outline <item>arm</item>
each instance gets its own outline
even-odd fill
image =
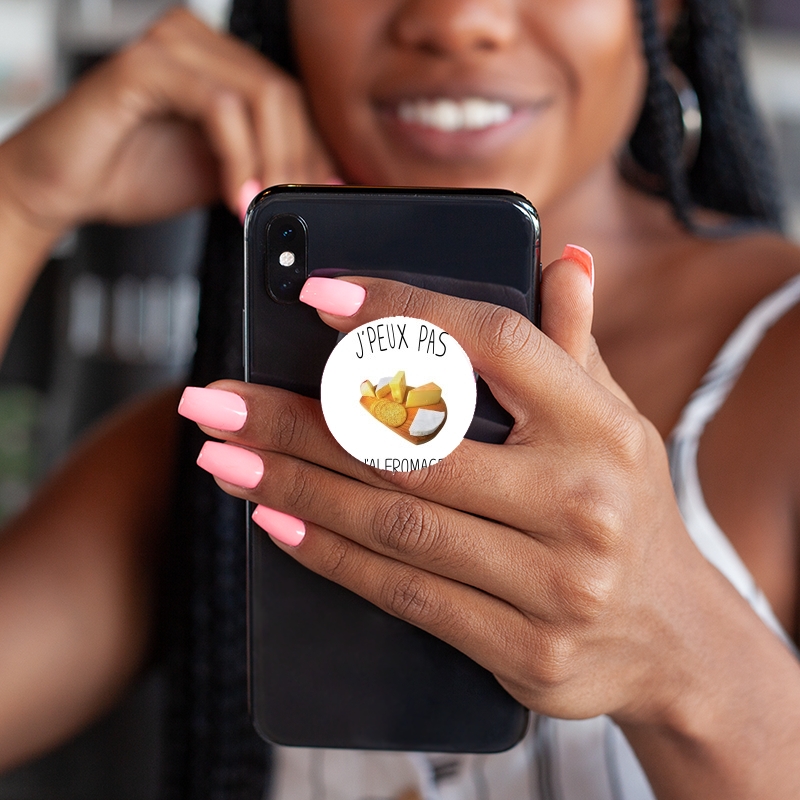
[[[221,199],[238,215],[260,187],[283,182],[323,182],[335,173],[310,121],[299,84],[249,47],[234,38],[214,32],[185,10],[177,8],[163,17],[143,37],[79,81],[65,97],[0,146],[0,354],[4,349],[23,300],[54,243],[68,230],[88,220],[130,224],[168,217],[189,208]]]
[[[171,494],[177,397],[170,391],[131,406],[104,423],[43,486],[26,510],[12,521],[0,539],[0,772],[59,743],[111,706],[118,694],[141,667],[148,651],[153,623],[154,584]]]
[[[0,287],[0,360],[4,354],[19,313],[40,270],[61,233],[57,226],[43,228],[38,226],[19,208],[12,201],[2,182],[0,182]]]
[[[331,439],[316,403],[274,389],[232,383],[216,384],[244,397],[249,415],[236,433],[207,432],[257,452],[265,464],[260,484],[250,491],[217,478],[224,490],[296,517],[306,535],[295,546],[277,544],[304,565],[358,593],[385,610],[442,638],[491,670],[512,695],[536,712],[569,719],[609,714],[624,728],[661,800],[795,797],[800,787],[800,668],[793,656],[697,550],[685,530],[674,497],[661,437],[634,409],[610,377],[591,339],[591,294],[588,282],[566,261],[547,267],[542,287],[545,336],[513,313],[382,281],[357,280],[368,290],[363,306],[350,318],[323,313],[325,322],[343,332],[380,317],[404,314],[429,320],[447,329],[470,354],[473,364],[517,422],[507,442],[502,447],[465,441],[439,465],[414,473],[381,473],[353,460]]]

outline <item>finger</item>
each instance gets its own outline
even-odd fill
[[[308,143],[310,136],[310,123],[302,114],[299,88],[282,81],[272,80],[264,85],[254,101],[254,111],[258,133],[261,158],[261,181],[266,186],[294,182],[306,182],[310,179],[306,162]]]
[[[184,10],[168,15],[159,34],[175,59],[189,70],[210,76],[213,81],[227,87],[245,100],[253,129],[258,153],[258,163],[252,176],[264,187],[278,183],[323,181],[333,174],[333,168],[314,129],[298,82],[271,63],[253,49],[234,37],[216,32]]]
[[[491,517],[490,509],[500,500],[505,511],[514,510],[507,497],[509,469],[530,467],[515,449],[474,442],[466,440],[434,470],[424,469],[406,473],[394,473],[368,466],[345,451],[333,437],[326,424],[318,401],[277,388],[224,380],[205,387],[186,387],[178,408],[181,415],[198,423],[203,431],[213,437],[256,450],[283,453],[326,468],[378,488],[400,489],[426,499],[482,516]],[[496,516],[497,521],[523,526],[531,510],[527,507],[513,516]],[[524,495],[529,501],[537,489],[534,479],[528,478]],[[548,469],[542,472],[550,481],[554,470]]]
[[[299,299],[320,310],[323,321],[341,331],[348,331],[373,320],[397,315],[420,318],[441,327],[461,345],[471,360],[473,367],[487,382],[498,401],[516,420],[515,430],[518,434],[532,424],[537,430],[546,425],[565,426],[577,416],[592,417],[606,413],[604,398],[597,391],[598,387],[580,366],[526,318],[506,307],[444,295],[393,281],[363,277],[335,279],[311,277],[304,286]]]
[[[233,460],[240,455],[246,466],[245,478],[255,474],[250,462],[258,455],[262,460],[259,483],[249,489],[232,482],[226,461],[218,470],[214,462],[205,468],[222,479],[220,486],[233,495],[332,530],[372,551],[423,570],[473,586],[538,616],[551,617],[559,610],[553,601],[556,596],[552,553],[547,547],[526,533],[392,489],[377,488],[304,461],[281,454],[255,451],[229,446],[221,446]],[[209,443],[208,448],[221,449],[218,443]],[[203,467],[208,460],[201,456],[198,462]]]
[[[575,245],[567,245],[561,258],[547,266],[543,271],[541,290],[542,298],[542,331],[567,353],[595,380],[632,408],[633,404],[612,377],[600,353],[591,331],[594,307],[593,294],[595,275],[593,259],[588,251]]]
[[[239,189],[254,173],[257,167],[255,135],[246,102],[236,91],[212,80],[206,75],[194,71],[177,62],[152,39],[145,39],[114,61],[113,67],[122,102],[127,104],[139,120],[176,114],[198,123],[206,134],[210,147],[218,159],[224,198],[233,211],[237,211]]]
[[[207,434],[256,450],[284,453],[355,479],[371,486],[401,492],[525,531],[535,531],[538,538],[563,538],[564,531],[582,530],[578,520],[585,518],[591,496],[580,472],[572,469],[573,459],[606,458],[600,436],[589,444],[582,442],[573,457],[570,443],[558,440],[540,443],[534,448],[518,445],[492,445],[466,440],[436,466],[404,473],[377,470],[350,456],[333,438],[324,421],[319,402],[280,389],[223,380],[206,388],[188,387],[179,406],[180,414],[201,424]],[[594,481],[594,493],[599,492],[600,480]]]
[[[591,333],[593,310],[594,265],[591,254],[582,248],[567,244],[562,258],[548,265],[543,271],[541,287],[542,331],[585,369],[587,365],[591,346]]]
[[[205,127],[215,153],[219,159],[221,167],[221,182],[223,198],[230,209],[235,212],[240,212],[242,188],[252,181],[251,177],[258,170],[257,146],[249,112],[243,98],[233,92],[218,89],[213,93],[208,111],[204,116]]]
[[[424,630],[458,649],[496,675],[499,680],[514,683],[514,674],[530,674],[534,665],[529,663],[540,650],[537,644],[536,627],[520,612],[508,604],[475,588],[409,566],[377,553],[322,527],[310,525],[300,545],[294,548],[277,544],[304,566],[354,592],[388,613]]]

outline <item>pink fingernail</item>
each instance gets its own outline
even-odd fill
[[[247,417],[247,410],[245,402],[239,395],[229,391],[197,387],[185,387],[178,408],[178,413],[194,422],[221,430],[228,431],[239,431],[243,426]]]
[[[208,441],[203,446],[197,458],[197,464],[216,477],[241,487],[251,489],[258,485],[263,475],[264,467],[262,459],[254,453],[239,447],[223,443]]]
[[[262,505],[258,505],[252,515],[252,520],[271,536],[281,542],[295,548],[303,540],[306,530],[304,522],[296,517],[280,512]]]
[[[255,179],[249,179],[240,187],[238,198],[238,206],[240,219],[243,223],[251,201],[262,189],[260,182]]]
[[[578,264],[583,268],[590,280],[592,292],[594,288],[595,276],[593,257],[589,251],[582,247],[571,244],[567,244],[564,249],[561,258],[573,261]]]
[[[330,176],[325,183],[328,185],[345,185],[345,181],[337,176]]]
[[[365,288],[357,284],[342,280],[320,277],[312,277],[307,279],[299,296],[299,300],[319,310],[338,316],[349,317],[356,313],[363,304],[366,294]]]

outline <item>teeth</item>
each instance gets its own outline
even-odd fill
[[[397,111],[399,118],[403,121],[437,129],[446,132],[453,132],[461,130],[479,130],[504,123],[512,116],[513,110],[509,104],[498,101],[492,101],[480,98],[470,98],[460,101],[444,98],[433,100],[405,101],[399,104]]]

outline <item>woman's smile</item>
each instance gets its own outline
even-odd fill
[[[614,156],[635,124],[646,76],[633,0],[574,0],[552,4],[527,2],[491,3],[410,2],[393,0],[365,4],[336,0],[295,0],[290,5],[295,52],[312,114],[343,178],[354,183],[443,186],[492,186],[513,189],[527,195],[541,211]]]
[[[444,161],[458,161],[489,158],[506,147],[516,139],[528,133],[528,129],[553,102],[548,98],[536,101],[512,101],[473,94],[462,95],[452,94],[432,97],[405,98],[395,102],[383,102],[376,104],[380,123],[388,134],[398,145],[407,147],[421,155]]]

